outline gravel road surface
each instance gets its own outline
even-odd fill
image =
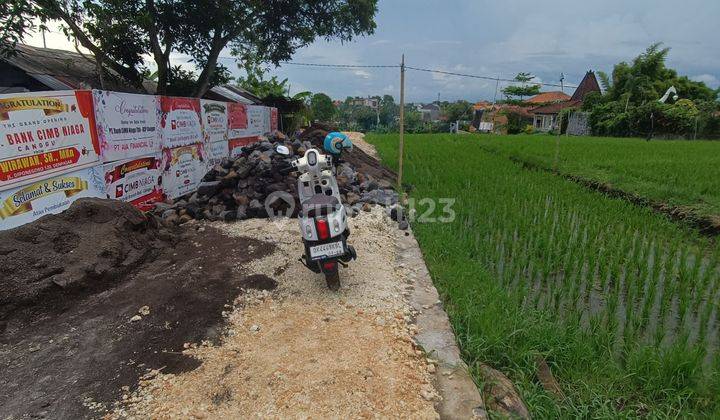
[[[260,259],[239,263],[236,270],[254,275],[256,281],[247,283],[248,288],[223,313],[227,321],[224,337],[217,343],[186,343],[183,353],[199,360],[201,364],[194,370],[169,374],[156,370],[145,377],[136,391],[124,394],[112,413],[115,418],[159,418],[182,417],[208,418],[249,417],[276,418],[348,418],[352,417],[439,418],[435,406],[440,398],[431,381],[435,366],[413,342],[417,327],[411,324],[413,313],[405,297],[411,282],[396,265],[397,241],[404,233],[385,217],[382,208],[377,207],[350,220],[351,235],[348,241],[357,249],[358,259],[341,270],[342,287],[338,293],[327,290],[323,277],[309,271],[297,260],[303,251],[296,220],[285,219],[277,221],[255,219],[229,224],[216,223],[211,225],[230,237],[250,237],[276,245],[274,252]],[[256,290],[251,287],[274,290]]]

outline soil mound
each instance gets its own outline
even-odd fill
[[[65,294],[84,289],[100,287],[118,280],[134,268],[156,256],[156,250],[172,240],[172,235],[167,232],[161,232],[154,218],[145,216],[131,205],[120,201],[84,198],[73,203],[68,210],[56,215],[47,215],[34,222],[10,230],[0,231],[0,315],[4,315],[12,309],[35,301],[40,297],[58,293]]]
[[[351,151],[342,153],[342,160],[348,163],[358,172],[368,175],[377,180],[381,180],[392,185],[397,181],[397,174],[393,171],[380,163],[376,158],[367,153],[360,147],[354,147]],[[315,147],[322,148],[324,140],[328,133],[332,131],[338,131],[337,128],[327,124],[318,123],[314,123],[299,136],[299,140],[308,141]]]

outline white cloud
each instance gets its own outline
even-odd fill
[[[690,79],[695,81],[702,82],[703,82],[710,87],[715,88],[716,88],[720,85],[720,81],[716,76],[709,74],[701,74],[694,76],[690,77]]]
[[[369,79],[371,78],[371,74],[365,70],[357,69],[353,71],[353,73],[354,75],[359,77],[363,79]]]

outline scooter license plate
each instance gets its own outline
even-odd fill
[[[327,243],[313,246],[309,247],[310,255],[311,260],[317,260],[325,258],[329,258],[343,255],[345,252],[342,241]]]

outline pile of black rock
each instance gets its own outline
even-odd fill
[[[269,217],[268,210],[275,215],[282,214],[296,217],[299,206],[297,195],[297,180],[299,173],[292,168],[291,161],[304,155],[306,149],[319,147],[307,140],[290,139],[280,132],[243,148],[241,154],[233,159],[225,159],[205,175],[196,192],[176,200],[157,204],[154,213],[162,219],[162,223],[167,226],[182,224],[190,220],[228,221]],[[370,175],[356,171],[351,164],[340,158],[336,167],[336,177],[342,201],[346,206],[349,216],[354,217],[362,211],[370,211],[373,204],[386,207],[390,216],[397,220],[402,213],[398,208],[398,194],[387,179],[375,179]],[[291,207],[285,200],[267,200],[275,192],[286,192],[285,196],[295,199],[294,212],[290,215],[285,211]],[[290,155],[282,155],[275,150],[278,145],[285,145],[290,151]],[[408,223],[404,220],[399,220],[399,228],[406,229]]]

